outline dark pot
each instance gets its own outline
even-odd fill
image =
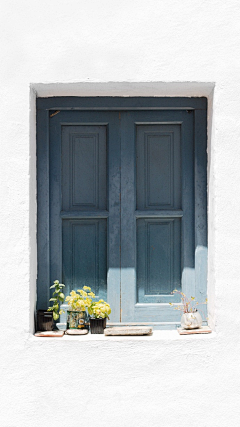
[[[97,319],[93,318],[90,318],[90,322],[91,334],[104,334],[104,330],[106,327],[106,318],[101,318]]]
[[[45,310],[37,310],[37,331],[52,331],[53,329],[53,313]]]

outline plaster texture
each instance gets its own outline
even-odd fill
[[[1,312],[0,379],[0,427],[41,427],[48,424],[54,427],[61,425],[83,425],[103,427],[142,426],[180,427],[188,425],[239,427],[240,423],[240,341],[239,337],[240,317],[239,255],[240,251],[240,121],[239,117],[240,105],[240,5],[238,0],[221,1],[189,0],[149,1],[137,0],[116,2],[108,0],[59,1],[1,0],[0,122],[0,200]],[[189,96],[207,96],[209,101],[208,134],[208,203],[209,249],[208,277],[209,321],[215,332],[208,336],[179,336],[173,331],[161,331],[148,338],[97,338],[71,337],[60,339],[33,338],[33,316],[36,294],[36,145],[35,97],[52,95]]]

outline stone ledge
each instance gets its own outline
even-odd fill
[[[54,337],[53,341],[57,343],[69,341],[76,341],[80,344],[87,344],[87,343],[100,341],[106,343],[120,342],[129,341],[156,342],[170,342],[177,341],[175,342],[184,341],[199,341],[214,340],[217,336],[216,332],[212,332],[211,334],[180,335],[177,330],[157,330],[153,331],[152,335],[136,336],[112,336],[110,337],[103,334],[90,334],[80,336],[74,335],[65,335],[60,339],[56,340]],[[47,341],[44,337],[36,337],[33,335],[29,335],[29,340],[34,342],[39,341],[43,341],[48,342],[53,340],[50,336]]]
[[[152,327],[136,326],[124,326],[120,327],[114,327],[106,328],[104,331],[105,336],[140,336],[151,335],[153,331]]]

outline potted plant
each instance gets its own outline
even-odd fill
[[[60,310],[60,305],[64,300],[64,295],[62,291],[64,284],[60,284],[58,280],[55,280],[53,285],[49,287],[54,290],[53,294],[49,301],[52,302],[52,306],[50,307],[46,310],[37,310],[37,330],[40,331],[49,331],[53,330],[54,325],[53,320],[56,321],[59,317],[59,315],[63,313],[63,310]]]
[[[91,288],[87,286],[84,286],[83,289],[79,289],[76,291],[72,290],[69,296],[66,297],[66,302],[68,302],[69,309],[67,311],[67,329],[88,329],[87,320],[87,314],[86,309],[91,306],[92,302],[92,298],[95,298],[95,293],[91,292]]]
[[[110,305],[106,302],[104,300],[100,299],[100,300],[91,304],[88,309],[88,312],[90,316],[90,323],[91,333],[94,334],[103,334],[106,327],[106,319],[109,319],[109,314],[110,316],[111,310]]]
[[[183,304],[176,306],[173,303],[169,303],[171,306],[175,306],[174,308],[175,310],[179,310],[182,311],[181,323],[181,327],[184,329],[196,329],[201,327],[202,325],[202,317],[198,310],[198,306],[201,304],[206,304],[207,302],[207,297],[204,303],[199,303],[195,301],[195,297],[191,297],[189,298],[182,292],[174,289],[173,294],[176,293],[180,295],[181,297],[181,303]]]
[[[37,313],[36,331],[52,331],[53,329],[53,313],[51,313],[46,310],[39,309],[38,308]]]
[[[54,322],[55,321],[56,322],[59,318],[60,314],[64,313],[64,310],[61,310],[60,307],[61,303],[64,302],[64,297],[65,299],[64,293],[61,291],[63,290],[62,288],[66,286],[64,284],[60,284],[58,280],[55,280],[53,285],[49,288],[54,290],[53,294],[49,301],[50,302],[52,302],[52,306],[48,308],[47,312],[52,312]]]

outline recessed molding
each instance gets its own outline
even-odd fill
[[[149,96],[163,97],[167,96],[172,97],[199,97],[206,96],[208,99],[208,185],[210,189],[207,197],[213,200],[215,191],[215,180],[211,170],[211,164],[213,160],[213,148],[212,148],[214,136],[213,127],[214,96],[215,82],[110,82],[90,82],[72,83],[63,82],[59,83],[34,83],[30,84],[30,143],[31,155],[29,159],[30,163],[30,217],[35,221],[36,215],[36,185],[35,174],[36,126],[36,98],[41,97],[66,96],[119,96],[123,97],[136,96],[151,97]],[[35,306],[36,283],[35,279],[37,271],[36,242],[36,225],[31,220],[30,229],[31,253],[30,255],[31,275],[30,285],[31,307]],[[214,257],[210,254],[211,260],[211,265],[209,281],[211,278],[211,286],[209,298],[209,321],[213,330],[215,327],[215,279],[214,275],[215,269]],[[211,247],[211,253],[214,253],[214,234],[213,230],[209,239]],[[30,322],[29,326],[31,331],[33,330],[32,311],[30,312]],[[211,210],[207,213],[210,218],[214,215],[212,201]]]

